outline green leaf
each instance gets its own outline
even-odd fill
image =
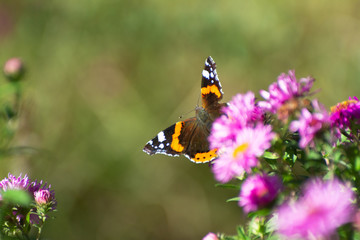
[[[239,239],[250,240],[250,239],[246,234],[244,228],[240,226],[238,226],[237,229],[237,235],[241,238]]]
[[[234,189],[240,189],[240,186],[233,184],[223,184],[217,183],[219,184],[215,184],[215,187],[229,188]]]
[[[354,167],[355,167],[355,171],[360,171],[360,156],[356,156],[355,158],[355,162]]]
[[[253,212],[250,212],[248,215],[248,217],[253,218],[259,216],[266,216],[270,214],[271,213],[271,209],[267,208],[264,208]]]
[[[31,199],[30,194],[23,190],[17,190],[13,189],[15,190],[8,190],[2,193],[3,200],[6,202],[9,202],[14,204],[18,204],[22,206],[29,206],[31,202]]]
[[[233,197],[235,198],[231,198],[225,201],[228,202],[239,201],[240,199],[240,197]]]
[[[268,159],[275,160],[279,158],[279,155],[278,154],[266,151],[265,152],[263,155],[264,158]]]
[[[334,152],[332,157],[334,162],[337,163],[340,161],[343,155],[341,152],[342,151],[337,151],[335,152]]]
[[[322,159],[322,155],[318,152],[314,151],[309,151],[308,156],[307,154],[307,159],[310,160],[320,160]]]

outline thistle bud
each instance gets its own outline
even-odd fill
[[[10,81],[20,81],[23,76],[25,71],[24,70],[24,66],[22,60],[18,58],[12,58],[8,60],[7,61],[4,66],[3,71],[6,78]]]
[[[34,194],[35,200],[36,203],[40,205],[49,203],[51,196],[50,192],[48,190],[44,190],[40,189],[40,190],[35,192]]]

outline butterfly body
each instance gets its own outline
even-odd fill
[[[223,94],[222,89],[216,70],[216,65],[212,58],[208,57],[205,62],[205,67],[202,73],[201,91],[202,105],[196,108],[196,116],[176,123],[162,131],[145,145],[143,151],[151,155],[156,154],[164,154],[174,156],[184,155],[192,161],[198,163],[205,163],[217,157],[217,149],[210,150],[208,141],[207,139],[210,133],[212,124],[215,119],[221,115],[221,109],[225,104],[218,101],[222,99]]]

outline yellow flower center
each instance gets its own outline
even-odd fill
[[[332,113],[340,111],[347,108],[351,103],[356,103],[359,101],[353,100],[348,100],[344,101],[340,103],[335,106],[333,106],[331,107],[331,111]]]
[[[244,152],[248,149],[249,145],[248,143],[244,143],[240,145],[234,150],[233,155],[233,157],[236,158],[239,153],[243,153]]]

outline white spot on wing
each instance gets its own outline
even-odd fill
[[[214,73],[212,72],[210,72],[210,77],[213,78],[214,78]]]
[[[163,131],[159,132],[161,133],[158,133],[157,138],[158,136],[158,141],[161,142],[165,141],[166,139]]]
[[[202,72],[202,76],[207,79],[209,79],[209,72],[207,70],[203,70]]]
[[[163,149],[164,148],[164,144],[162,142],[159,146],[160,149]]]

